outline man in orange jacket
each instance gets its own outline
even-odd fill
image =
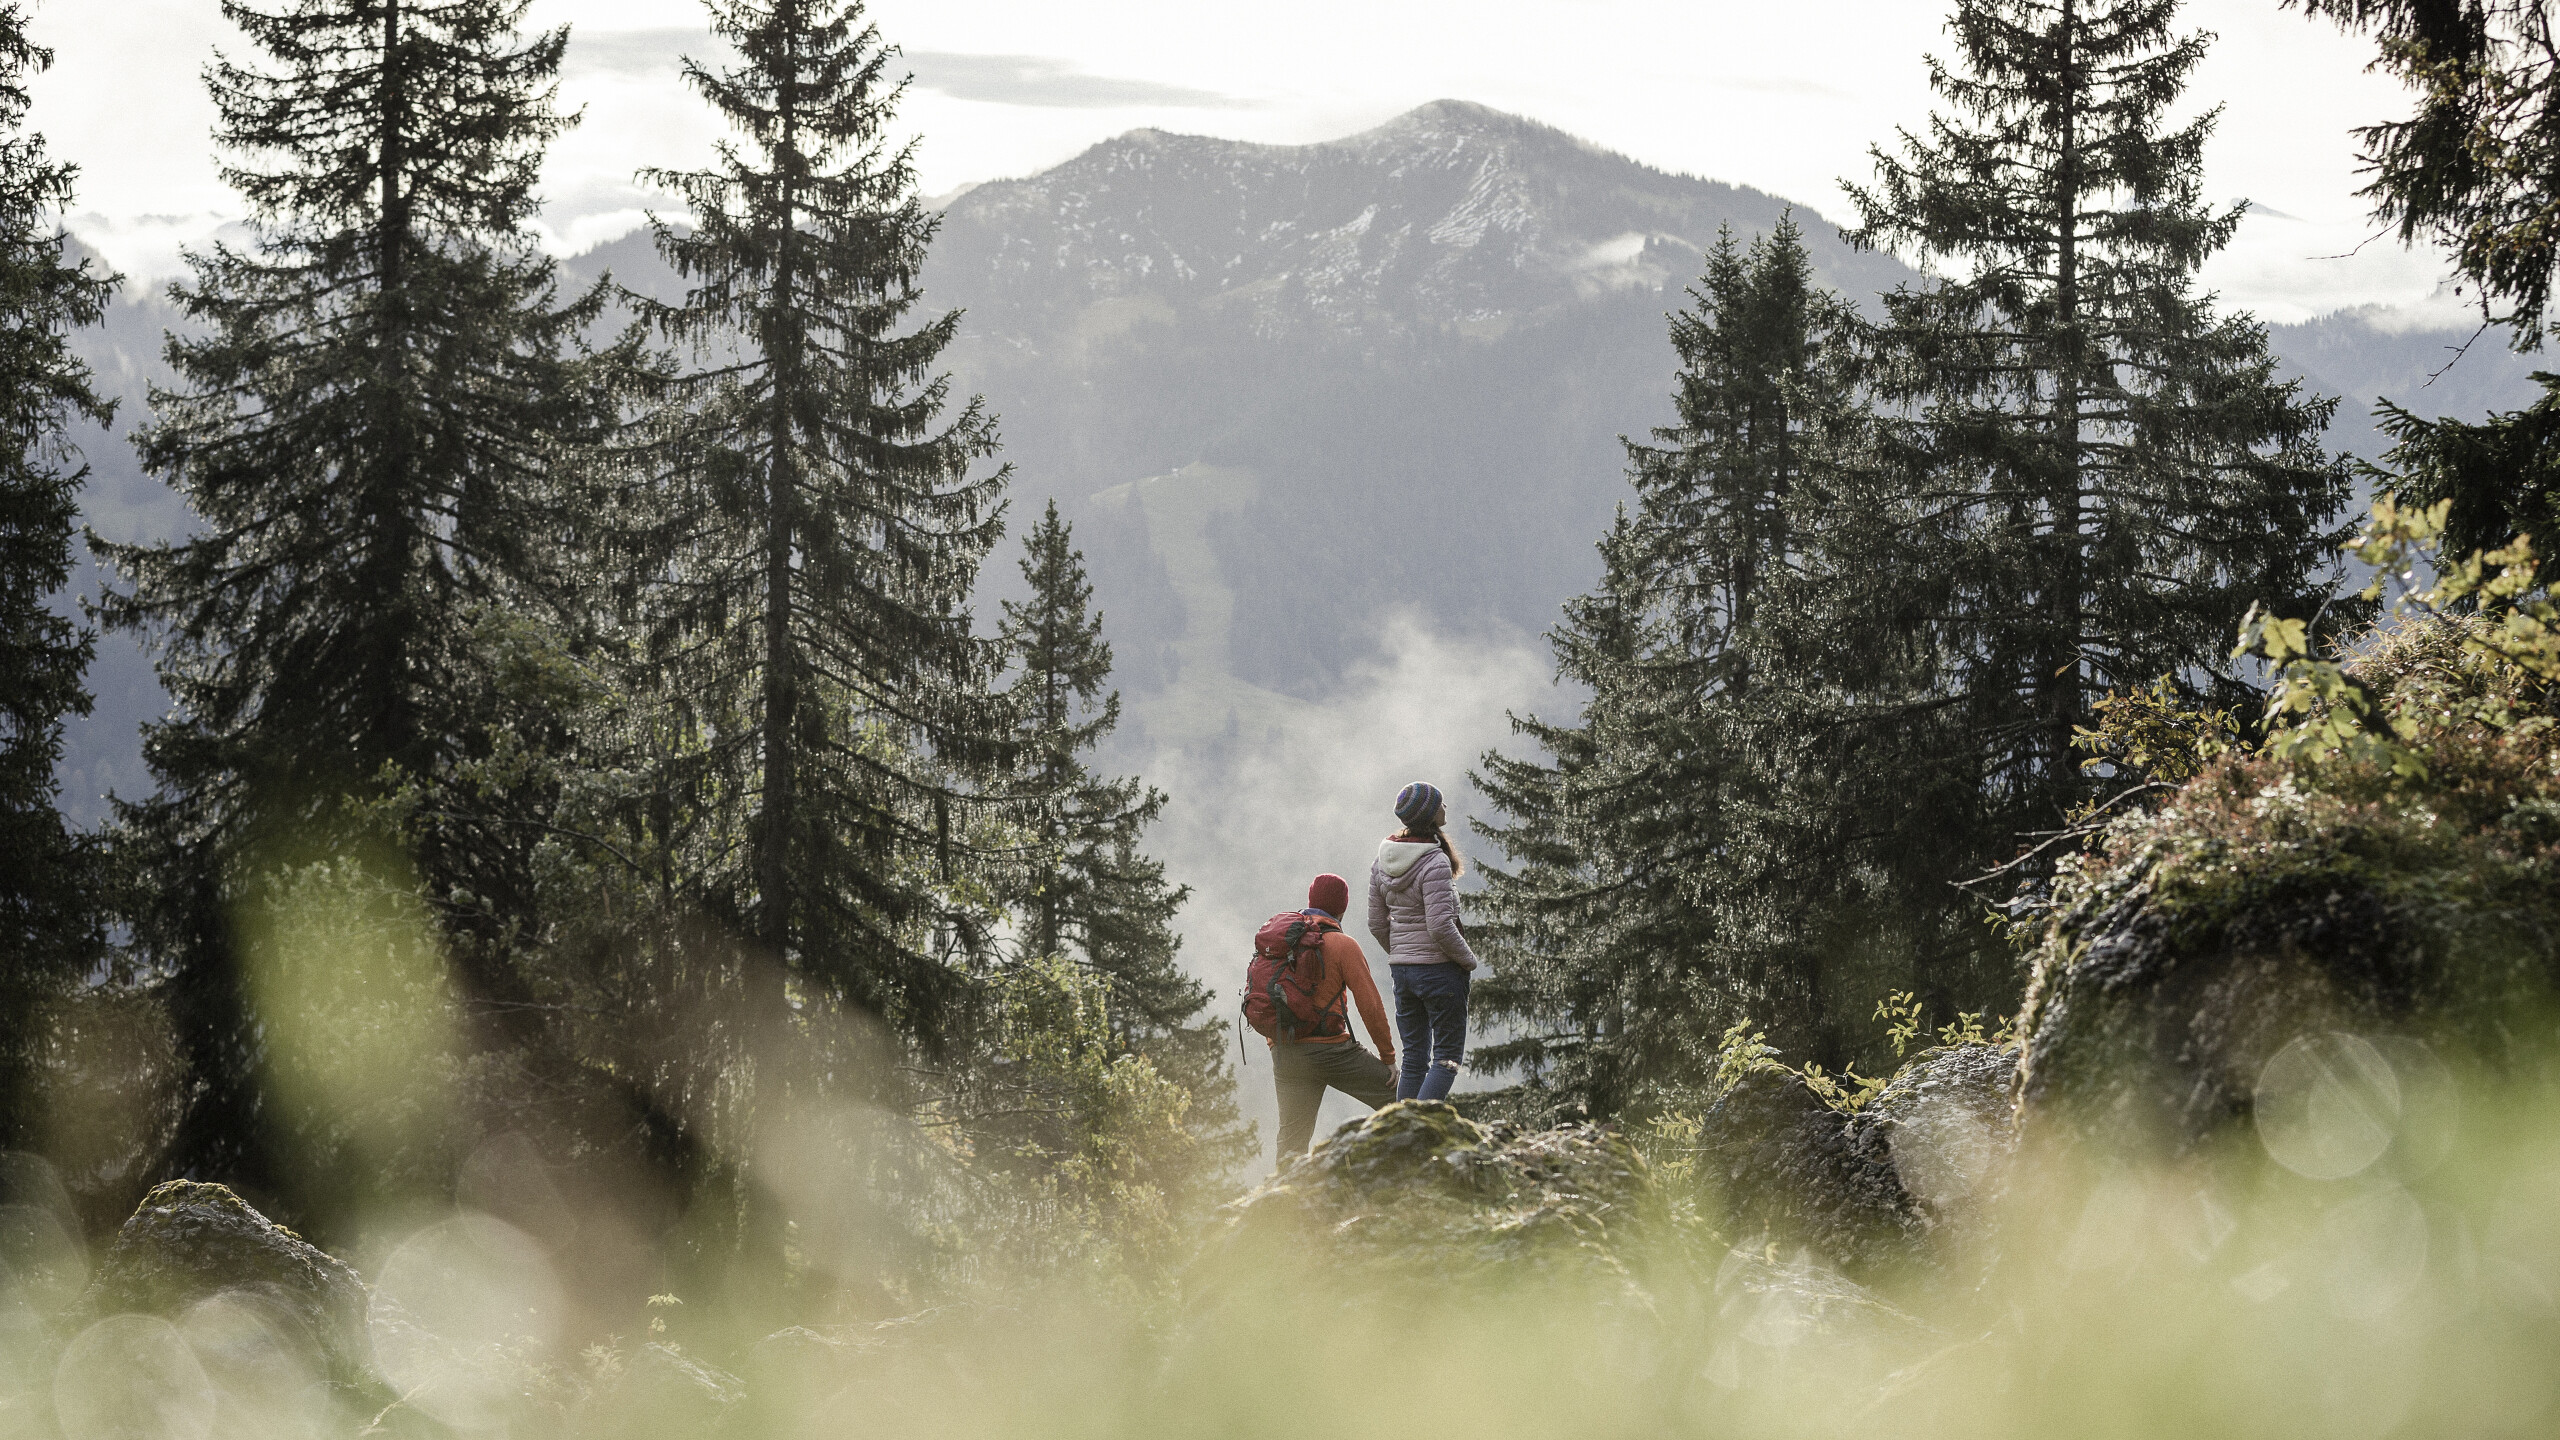
[[[1279,1114],[1277,1155],[1284,1160],[1308,1149],[1325,1089],[1329,1086],[1374,1109],[1395,1100],[1395,1053],[1383,1006],[1360,944],[1338,928],[1350,896],[1346,880],[1330,873],[1317,876],[1309,888],[1306,915],[1334,922],[1320,943],[1324,972],[1315,993],[1323,1007],[1340,1013],[1346,995],[1356,1001],[1362,1022],[1378,1051],[1374,1056],[1354,1042],[1346,1017],[1337,1034],[1322,1038],[1271,1041]]]

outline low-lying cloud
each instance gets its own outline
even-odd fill
[[[910,73],[915,87],[963,100],[1041,108],[1088,109],[1156,106],[1195,109],[1241,108],[1255,102],[1221,92],[1138,78],[1092,74],[1061,58],[1035,55],[903,50],[890,60],[890,74]],[[735,62],[728,42],[700,28],[667,27],[609,30],[581,26],[573,30],[563,66],[568,73],[639,79],[676,76],[687,57],[714,68]]]
[[[1046,108],[1111,108],[1153,106],[1200,109],[1248,107],[1254,102],[1224,93],[1135,78],[1095,75],[1079,70],[1069,62],[1052,57],[907,50],[901,57],[910,68],[917,86],[963,100]]]
[[[1264,714],[1238,714],[1234,740],[1218,747],[1161,750],[1139,768],[1171,797],[1164,818],[1149,836],[1149,847],[1194,894],[1181,917],[1185,963],[1213,989],[1215,1013],[1233,1016],[1253,929],[1275,912],[1303,905],[1309,879],[1328,870],[1351,881],[1353,898],[1346,926],[1373,956],[1373,972],[1392,1011],[1387,968],[1365,926],[1366,875],[1378,842],[1396,827],[1391,800],[1404,783],[1425,779],[1447,792],[1454,837],[1472,859],[1485,848],[1466,823],[1490,809],[1465,776],[1489,747],[1514,752],[1527,748],[1510,732],[1509,711],[1571,712],[1574,702],[1553,688],[1545,649],[1525,639],[1483,643],[1438,635],[1412,615],[1388,622],[1379,659],[1356,666],[1334,699],[1319,705],[1277,702]],[[1238,1098],[1269,1146],[1276,1111],[1264,1045],[1248,1036]],[[1333,1094],[1320,1120],[1319,1134],[1361,1112],[1356,1104]]]

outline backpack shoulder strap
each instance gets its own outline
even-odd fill
[[[1335,989],[1328,994],[1320,990],[1323,980],[1323,942],[1327,936],[1345,934],[1338,923],[1319,917],[1310,917],[1307,933],[1300,946],[1311,951],[1319,969],[1309,988],[1310,996],[1321,1011],[1341,1011],[1343,1023],[1347,1032],[1348,1018],[1346,998],[1350,994],[1347,976],[1337,980]]]

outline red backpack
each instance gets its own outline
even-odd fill
[[[1319,994],[1326,973],[1321,948],[1326,934],[1339,932],[1339,926],[1325,917],[1292,911],[1273,916],[1256,934],[1242,1010],[1247,1024],[1262,1036],[1287,1043],[1349,1035],[1343,986],[1335,985],[1330,995]]]

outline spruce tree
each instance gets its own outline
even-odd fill
[[[56,771],[66,716],[88,714],[92,701],[82,682],[95,639],[46,603],[68,582],[72,567],[71,538],[84,476],[63,432],[75,415],[105,424],[112,411],[67,343],[69,332],[99,321],[114,281],[66,258],[57,218],[70,204],[75,171],[48,158],[41,137],[26,128],[29,78],[51,65],[52,53],[29,41],[25,8],[0,3],[0,856],[0,1013],[12,1018],[0,1031],[0,1148],[32,1144],[26,1099],[42,1001],[76,981],[100,951],[94,852],[58,812]]]
[[[690,287],[681,304],[641,306],[652,321],[702,362],[668,384],[654,417],[650,579],[641,603],[652,684],[689,740],[656,784],[702,812],[709,842],[686,866],[690,897],[751,939],[768,963],[749,967],[751,1024],[782,1024],[789,985],[821,1005],[857,1007],[928,1045],[947,1036],[966,992],[966,951],[983,943],[953,896],[982,870],[969,781],[1003,762],[1003,718],[987,693],[990,647],[971,633],[968,599],[980,562],[997,534],[1006,472],[969,473],[997,449],[992,423],[975,400],[947,415],[948,383],[932,370],[955,330],[956,312],[909,321],[934,217],[917,199],[910,151],[885,139],[901,89],[887,74],[891,52],[851,0],[711,0],[712,27],[739,55],[726,71],[687,62],[686,76],[737,131],[709,170],[646,174],[682,199],[691,228],[658,223],[657,245]]]
[[[1549,635],[1559,678],[1590,689],[1579,720],[1570,724],[1514,714],[1513,730],[1545,752],[1545,759],[1488,752],[1473,779],[1502,818],[1477,823],[1505,854],[1506,864],[1485,866],[1486,888],[1474,904],[1477,946],[1495,965],[1474,996],[1486,1019],[1509,1024],[1509,1037],[1477,1048],[1476,1065],[1492,1073],[1514,1068],[1566,1106],[1612,1115],[1629,1105],[1644,1079],[1669,1067],[1648,1042],[1651,1017],[1697,1024],[1654,980],[1681,957],[1664,936],[1638,934],[1665,917],[1653,902],[1677,886],[1647,886],[1640,844],[1622,843],[1621,825],[1644,807],[1660,752],[1645,731],[1657,712],[1643,687],[1646,665],[1663,651],[1633,521],[1623,506],[1602,545],[1603,578],[1592,593],[1565,602],[1563,620]]]
[[[2409,243],[2430,239],[2450,253],[2485,323],[2504,323],[2513,349],[2538,352],[2547,338],[2553,277],[2560,268],[2560,233],[2550,222],[2560,198],[2560,65],[2554,65],[2553,14],[2546,0],[2285,0],[2344,29],[2374,34],[2379,50],[2372,68],[2398,76],[2415,94],[2411,114],[2360,128],[2375,216]],[[2444,547],[2457,556],[2529,533],[2548,543],[2560,498],[2560,377],[2537,373],[2544,392],[2531,406],[2473,421],[2427,420],[2387,399],[2376,408],[2380,425],[2398,443],[2369,474],[2375,487],[2418,502],[2450,501]],[[2560,563],[2546,556],[2542,576],[2560,575]]]
[[[1191,1097],[1184,1128],[1209,1144],[1207,1159],[1222,1170],[1241,1142],[1224,1048],[1226,1024],[1200,1018],[1211,992],[1181,968],[1173,920],[1190,891],[1167,881],[1162,863],[1143,851],[1143,833],[1161,814],[1166,797],[1137,778],[1097,776],[1089,761],[1120,718],[1119,695],[1107,688],[1113,663],[1082,557],[1053,499],[1025,539],[1021,571],[1030,591],[1025,599],[1003,602],[1002,639],[1013,675],[1004,696],[1013,719],[1017,824],[1024,835],[1019,859],[1001,871],[1000,897],[1015,919],[1027,957],[1063,956],[1096,977],[1105,988],[1109,1039],[1116,1052],[1142,1054]]]
[[[1853,693],[1864,726],[1945,725],[1947,743],[1902,785],[1945,802],[1863,815],[1851,827],[1919,860],[1895,884],[1919,915],[1969,870],[2009,856],[2030,832],[2051,831],[2100,796],[2072,748],[2095,697],[2167,676],[2187,701],[2215,709],[2245,704],[2252,694],[2227,657],[2238,621],[2254,602],[2305,614],[2325,596],[2348,480],[2318,443],[2334,405],[2277,378],[2263,327],[2248,316],[2218,316],[2194,275],[2233,235],[2245,207],[2214,211],[2201,200],[2202,158],[2216,112],[2171,127],[2168,118],[2210,37],[2174,34],[2175,0],[1962,0],[1951,22],[1960,60],[1930,67],[1942,104],[1925,134],[1876,151],[1877,182],[1851,190],[1863,220],[1855,241],[1895,251],[1937,277],[1888,294],[1871,383],[1879,414],[1875,496],[1853,510],[1868,523],[1820,546],[1816,572],[1833,604],[1827,628],[1919,661],[1903,694],[1870,684]],[[2013,978],[1949,904],[1941,924],[1913,936],[1913,984],[1925,998],[1965,1010],[2013,1003]]]
[[[1507,819],[1489,828],[1513,867],[1493,867],[1481,909],[1498,966],[1482,1002],[1514,1025],[1514,1038],[1485,1051],[1488,1064],[1520,1063],[1564,1101],[1607,1114],[1699,1073],[1700,1041],[1747,1012],[1803,1039],[1821,1010],[1805,983],[1818,963],[1773,916],[1802,915],[1809,895],[1832,893],[1832,876],[1784,834],[1790,783],[1804,769],[1797,700],[1824,672],[1817,660],[1774,669],[1765,660],[1792,622],[1800,552],[1832,529],[1842,466],[1857,453],[1853,386],[1859,323],[1842,301],[1815,286],[1800,232],[1790,219],[1746,249],[1722,234],[1669,333],[1678,362],[1674,423],[1627,447],[1636,501],[1602,542],[1603,583],[1569,605],[1552,639],[1560,678],[1590,691],[1578,723],[1514,720],[1547,760],[1488,756],[1481,782]]]
[[[2379,50],[2372,68],[2396,75],[2416,94],[2416,109],[2407,117],[2360,128],[2375,218],[2397,229],[2404,243],[2428,238],[2446,248],[2470,283],[2484,321],[2509,323],[2516,349],[2539,350],[2545,335],[2555,270],[2560,270],[2560,234],[2550,221],[2560,199],[2560,63],[2555,63],[2554,18],[2548,0],[2283,0],[2346,30],[2375,34]]]
[[[1189,890],[1166,883],[1161,865],[1142,854],[1141,833],[1160,814],[1166,798],[1134,777],[1113,779],[1092,774],[1086,760],[1119,720],[1119,695],[1106,690],[1113,662],[1080,553],[1053,500],[1026,539],[1021,571],[1031,590],[1027,599],[1003,602],[1002,637],[1014,674],[1006,695],[1014,715],[1026,851],[1008,898],[1021,919],[1025,946],[1035,955],[1071,955],[1107,980],[1121,1023],[1156,1033],[1182,1027],[1207,1003],[1207,991],[1178,968],[1171,922]]]
[[[2450,502],[2443,538],[2444,552],[2456,556],[2502,546],[2519,533],[2536,539],[2544,582],[2560,576],[2560,554],[2550,543],[2560,532],[2560,390],[2550,375],[2542,375],[2544,393],[2530,405],[2467,422],[2445,416],[2431,421],[2385,399],[2377,405],[2378,425],[2396,441],[2379,465],[2364,467],[2373,488],[2419,504]]]
[[[567,518],[551,500],[550,453],[592,435],[611,412],[570,350],[598,302],[558,303],[552,269],[526,233],[543,148],[567,123],[552,101],[566,30],[520,35],[527,0],[227,0],[223,11],[261,59],[218,58],[208,71],[227,177],[248,202],[255,244],[192,255],[193,279],[172,289],[192,328],[167,347],[182,387],[152,395],[156,419],[138,438],[142,459],[190,500],[198,530],[176,544],[110,547],[131,585],[104,601],[108,619],[155,636],[175,710],[145,737],[159,794],[123,811],[123,832],[163,898],[131,917],[140,949],[168,968],[194,1096],[174,1164],[197,1173],[257,1177],[272,1161],[257,1029],[248,1015],[225,918],[267,863],[374,843],[407,849],[448,931],[466,990],[485,1003],[522,1000],[506,947],[529,913],[540,801],[469,780],[522,743],[482,637],[488,621],[552,592]],[[483,1005],[521,1032],[528,1008]]]

